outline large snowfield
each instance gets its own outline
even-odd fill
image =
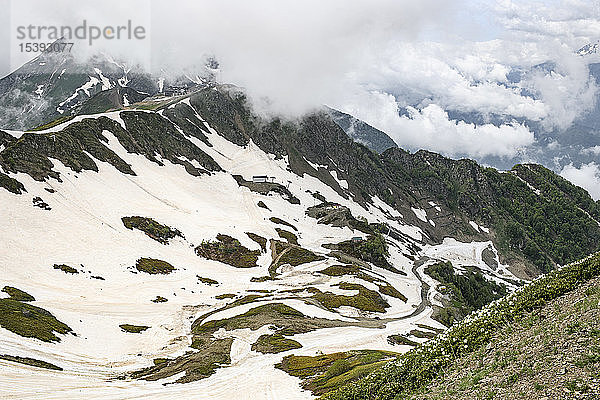
[[[244,295],[266,290],[273,291],[259,301],[213,313],[207,320],[231,317],[268,302],[282,302],[309,316],[348,321],[365,313],[345,306],[333,312],[296,299],[277,300],[285,290],[309,287],[340,294],[355,294],[335,286],[342,281],[355,282],[375,291],[378,285],[352,277],[330,277],[316,272],[339,262],[331,258],[294,267],[281,266],[279,279],[253,283],[250,278],[265,276],[272,259],[269,251],[259,257],[259,267],[242,269],[197,257],[193,247],[222,233],[234,237],[250,250],[260,249],[245,233],[250,232],[269,238],[280,239],[269,217],[277,217],[296,225],[299,245],[318,254],[328,254],[321,245],[350,239],[357,234],[348,228],[334,228],[306,215],[306,208],[319,203],[307,190],[320,193],[328,200],[348,207],[355,217],[364,217],[370,222],[385,222],[417,242],[424,236],[420,229],[402,222],[402,217],[379,199],[367,210],[310,175],[300,177],[289,171],[287,161],[265,153],[251,142],[244,148],[231,143],[208,126],[211,147],[194,138],[189,138],[226,171],[194,177],[181,166],[165,161],[162,167],[140,155],[128,153],[111,133],[104,131],[109,147],[131,166],[138,176],[123,175],[110,164],[95,160],[100,170],[76,173],[56,160],[52,160],[63,181],[38,182],[24,174],[11,174],[23,184],[28,192],[19,196],[0,189],[0,252],[1,284],[22,289],[36,298],[32,304],[45,309],[72,328],[75,334],[60,335],[61,342],[49,343],[19,336],[0,327],[0,354],[29,357],[59,365],[64,371],[53,371],[0,360],[0,397],[9,399],[100,398],[104,399],[171,398],[218,399],[308,399],[314,396],[300,388],[300,380],[274,367],[286,354],[309,355],[359,349],[376,349],[404,352],[411,347],[388,344],[388,335],[406,334],[421,324],[444,328],[431,318],[432,307],[421,307],[422,278],[432,286],[428,298],[435,303],[435,283],[422,272],[427,264],[414,268],[415,262],[405,256],[406,244],[389,238],[390,263],[406,276],[375,267],[371,270],[407,297],[408,301],[382,295],[391,306],[378,317],[390,319],[384,328],[345,327],[321,329],[293,336],[303,347],[277,354],[263,354],[251,351],[251,344],[270,327],[216,332],[221,337],[234,337],[230,365],[219,368],[213,376],[187,384],[167,384],[178,377],[154,382],[117,378],[127,372],[152,365],[154,359],[180,356],[189,350],[191,323],[203,314],[224,307],[231,299],[216,300],[215,296],[226,293]],[[500,271],[492,271],[482,260],[482,253],[492,242],[461,243],[449,238],[437,246],[422,246],[421,256],[436,260],[448,260],[457,265],[476,265],[493,278]],[[186,238],[175,238],[168,246],[153,240],[138,230],[127,230],[120,219],[126,216],[144,216],[180,230]],[[251,181],[252,175],[272,175],[301,201],[297,206],[277,195],[263,196],[237,184],[233,177],[236,173]],[[177,270],[169,275],[148,275],[132,268],[140,257],[157,258],[171,263]],[[120,324],[151,326],[139,335],[121,331]],[[67,264],[81,271],[77,274],[67,274],[51,267],[55,264]],[[32,198],[39,196],[52,208],[48,211],[32,206]],[[196,276],[217,280],[218,285],[203,284]],[[425,210],[413,210],[418,217],[428,219]],[[169,302],[151,302],[158,296],[166,297]],[[262,200],[271,211],[256,206]],[[107,115],[119,121],[117,112]],[[505,278],[511,274],[501,266]]]

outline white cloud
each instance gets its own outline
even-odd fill
[[[600,146],[595,146],[593,147],[584,149],[581,151],[583,154],[592,155],[596,155],[600,156]]]
[[[548,115],[548,107],[541,101],[522,95],[520,86],[507,86],[507,73],[512,69],[507,63],[499,59],[495,53],[505,51],[496,41],[484,43],[465,43],[461,45],[432,43],[397,43],[388,51],[380,56],[380,64],[372,64],[355,75],[355,79],[363,86],[395,95],[402,105],[416,105],[425,99],[436,103],[447,109],[466,111],[477,111],[483,113],[494,113],[539,120]]]
[[[478,126],[460,121],[449,120],[447,113],[437,105],[431,104],[420,111],[409,107],[410,118],[404,117],[399,120],[399,128],[396,132],[403,132],[404,138],[398,140],[404,142],[412,139],[414,146],[422,146],[426,143],[424,147],[450,155],[457,156],[467,156],[482,157],[490,155],[503,156],[515,156],[520,149],[533,143],[534,135],[524,126],[516,123],[509,125],[502,125],[498,127],[488,124]]]
[[[600,200],[600,166],[594,162],[582,165],[580,168],[576,168],[573,164],[566,165],[561,172],[560,175],[574,184],[586,189],[590,194],[594,200]]]
[[[257,101],[267,98],[276,111],[297,114],[326,103],[334,103],[356,89],[353,77],[368,62],[382,65],[377,55],[391,43],[401,40],[414,40],[427,25],[448,19],[456,5],[440,0],[427,0],[416,2],[405,0],[305,0],[301,2],[264,0],[251,1],[185,2],[180,0],[173,2],[153,2],[153,13],[161,16],[161,20],[177,20],[178,24],[176,30],[169,24],[155,24],[153,31],[156,64],[170,71],[195,61],[200,54],[214,54],[221,64],[221,80],[243,86]],[[186,4],[187,12],[183,13],[173,4]]]
[[[597,1],[581,0],[497,0],[495,6],[496,11],[505,27],[511,31],[522,40],[541,40],[545,41],[556,39],[571,46],[578,46],[600,37],[600,5]]]
[[[544,126],[548,129],[556,128],[565,129],[569,127],[576,118],[594,108],[598,91],[594,78],[589,73],[587,65],[583,62],[581,57],[569,54],[559,59],[556,70],[551,72],[539,71],[530,74],[524,82],[524,86],[534,93],[547,108],[548,112],[543,119]]]
[[[409,116],[400,116],[395,98],[391,95],[378,92],[372,92],[360,99],[356,99],[353,103],[363,102],[369,105],[370,115],[363,115],[367,122],[388,133],[396,143],[405,148],[416,150],[423,148],[438,152],[453,157],[481,157],[490,156],[511,157],[516,155],[520,150],[534,142],[534,135],[525,126],[515,123],[508,125],[495,126],[490,124],[480,125],[469,124],[459,121],[450,120],[447,113],[439,105],[431,104],[420,110],[408,106]],[[346,111],[353,111],[350,105]]]

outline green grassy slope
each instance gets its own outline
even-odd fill
[[[522,320],[532,311],[541,309],[549,302],[578,288],[592,279],[600,276],[600,254],[598,253],[568,265],[536,280],[526,286],[470,315],[459,323],[452,326],[449,330],[423,345],[410,351],[359,381],[325,395],[324,399],[387,399],[406,398],[421,390],[436,380],[460,358],[474,353],[488,345],[499,331],[509,325]]]
[[[533,311],[518,321],[508,324],[498,331],[488,345],[464,357],[458,359],[438,378],[421,390],[416,391],[405,398],[413,400],[451,399],[455,400],[496,399],[600,399],[600,288],[600,278],[597,277],[575,290],[548,303],[541,309]]]

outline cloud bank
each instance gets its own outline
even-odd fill
[[[566,165],[561,172],[560,175],[571,182],[587,190],[594,200],[600,200],[600,165],[592,162],[592,163],[582,165],[580,168],[576,168],[573,164]]]
[[[402,143],[403,147],[412,150],[417,150],[422,148],[445,154],[452,157],[484,157],[489,156],[514,157],[525,147],[534,143],[534,134],[525,126],[515,122],[498,126],[490,124],[476,125],[450,119],[447,112],[437,104],[430,104],[421,109],[407,107],[408,115],[400,116],[398,106],[395,97],[389,94],[372,92],[364,99],[371,104],[370,110],[372,114],[362,116],[368,121],[378,121],[378,127],[388,133],[396,143]]]
[[[221,63],[220,80],[243,86],[257,102],[268,99],[271,106],[277,112],[297,115],[322,105],[336,103],[355,91],[362,90],[361,85],[355,78],[368,65],[381,65],[380,55],[390,44],[400,40],[415,40],[426,27],[448,20],[456,6],[440,0],[426,0],[418,2],[403,0],[330,0],[326,1],[306,0],[301,2],[260,0],[250,2],[225,0],[220,2],[185,2],[187,11],[183,16],[172,3],[153,2],[153,15],[160,15],[162,19],[179,20],[178,29],[153,23],[153,64],[166,71],[175,71],[182,65],[193,64],[201,54],[213,54]]]

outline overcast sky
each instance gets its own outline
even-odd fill
[[[84,56],[101,50],[160,74],[174,75],[195,70],[208,55],[214,55],[221,63],[220,80],[244,87],[252,97],[257,111],[275,113],[293,117],[325,104],[350,113],[385,131],[401,146],[411,149],[425,148],[455,157],[513,156],[536,139],[527,127],[514,121],[501,126],[457,123],[448,117],[448,111],[477,111],[537,121],[548,129],[568,127],[576,117],[593,107],[598,89],[589,76],[584,60],[573,51],[600,38],[600,0],[452,0],[311,0],[295,1],[275,0],[165,1],[143,0],[90,2],[78,0],[0,0],[0,6],[11,12],[0,15],[0,38],[2,46],[0,73],[4,75],[27,60],[30,55],[19,52],[16,28],[23,25],[79,25],[83,19],[98,26],[123,24],[130,20],[145,27],[148,36],[142,41],[100,41],[93,46],[77,46],[77,54]],[[518,85],[512,85],[507,76],[514,67],[525,68],[551,60],[558,65],[554,74],[531,74]],[[599,185],[597,164],[566,170],[564,174]],[[399,115],[399,107],[406,107],[408,115]]]

